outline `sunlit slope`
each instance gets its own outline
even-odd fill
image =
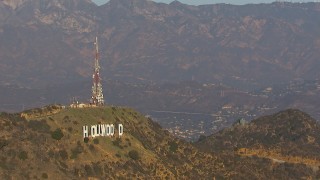
[[[320,165],[320,134],[320,127],[316,120],[311,117],[307,114],[299,110],[293,109],[289,109],[275,114],[258,118],[248,123],[236,123],[231,127],[223,130],[217,133],[207,137],[196,143],[197,146],[203,150],[215,154],[219,154],[221,159],[224,159],[224,163],[228,169],[235,172],[235,177],[244,178],[251,176],[260,179],[319,179],[320,175],[319,167]]]
[[[27,111],[22,114],[11,114],[2,113],[0,119],[1,124],[0,143],[0,147],[2,152],[0,156],[1,163],[1,178],[53,178],[55,179],[89,177],[104,178],[154,178],[209,177],[217,177],[229,176],[224,171],[224,165],[217,157],[211,154],[200,152],[195,148],[189,144],[175,138],[157,124],[130,108],[114,107],[91,108],[75,109],[63,109],[57,106],[49,106],[44,108],[31,110]],[[114,136],[89,138],[89,142],[84,142],[82,128],[83,125],[94,125],[101,124],[123,124],[124,128],[124,134],[119,138],[117,129]],[[26,119],[20,116],[23,115]]]

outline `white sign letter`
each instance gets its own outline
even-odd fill
[[[98,124],[97,127],[97,134],[98,136],[102,136],[102,127],[101,129],[102,125],[100,124]]]
[[[110,126],[110,135],[113,136],[114,134],[114,125],[112,123]]]
[[[123,134],[123,125],[121,124],[118,125],[118,130],[119,136],[120,138]]]
[[[106,126],[107,134],[105,135],[110,136],[110,125],[108,123]]]
[[[85,138],[89,136],[88,127],[89,126],[83,126],[83,138]]]
[[[91,135],[92,137],[96,137],[97,135],[97,125],[93,125],[92,127],[91,125]]]
[[[106,126],[107,125],[103,124],[101,125],[102,135],[102,136],[106,136]]]

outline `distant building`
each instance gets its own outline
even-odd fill
[[[232,109],[233,105],[232,107],[232,104],[227,104],[223,106],[222,105],[222,109]]]

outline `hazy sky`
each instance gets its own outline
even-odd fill
[[[202,4],[208,4],[223,3],[240,4],[258,3],[270,3],[275,1],[277,0],[178,0],[181,2],[187,4],[197,5]],[[106,3],[109,0],[91,0],[94,2],[98,4],[99,5]],[[291,2],[308,2],[312,0],[310,0],[288,0]],[[169,3],[173,1],[174,0],[155,0],[153,1],[160,2]]]

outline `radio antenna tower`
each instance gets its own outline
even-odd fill
[[[93,78],[92,95],[91,101],[92,105],[99,106],[103,106],[104,104],[104,100],[103,91],[101,83],[100,72],[99,73],[100,68],[99,61],[99,51],[98,40],[97,36],[94,43],[95,47],[95,60]]]

